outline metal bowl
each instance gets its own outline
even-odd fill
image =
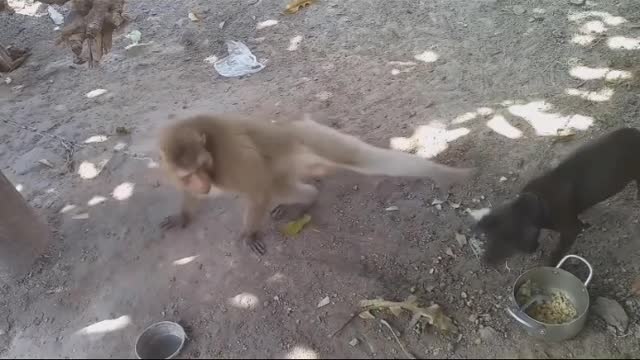
[[[530,270],[521,275],[516,281],[510,294],[512,305],[506,310],[514,319],[524,326],[528,334],[541,340],[552,341],[561,341],[573,338],[582,330],[585,324],[590,303],[587,288],[593,276],[592,266],[583,258],[575,255],[567,255],[554,267],[541,267]],[[530,279],[541,288],[548,290],[555,290],[563,292],[576,308],[576,318],[569,322],[561,324],[548,324],[540,322],[532,318],[522,310],[528,305],[518,303],[516,299],[520,287]],[[568,258],[578,259],[586,265],[590,272],[587,279],[583,282],[571,273],[560,268]]]
[[[183,347],[187,337],[183,327],[176,323],[168,321],[163,321],[154,324],[145,329],[137,338],[135,346],[135,351],[137,359],[172,359],[180,352]]]

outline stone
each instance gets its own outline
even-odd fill
[[[603,319],[608,324],[614,327],[619,331],[623,333],[626,332],[629,323],[629,319],[624,309],[617,301],[603,297],[598,297],[592,309],[593,309],[594,313]]]
[[[498,338],[498,332],[491,327],[484,327],[478,331],[481,339],[486,342],[488,342]]]
[[[45,160],[50,163],[55,164],[61,164],[63,160],[50,151],[39,147],[36,147],[19,157],[14,163],[13,168],[17,175],[24,175],[34,170],[41,168],[46,168],[47,166],[43,164],[40,160]]]
[[[526,11],[526,9],[522,6],[518,5],[514,5],[516,6],[513,6],[513,11],[515,15],[521,15],[525,13]]]

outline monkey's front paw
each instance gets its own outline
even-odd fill
[[[167,230],[175,228],[185,228],[189,223],[189,217],[182,214],[177,214],[179,215],[172,215],[167,217],[160,223],[160,227],[164,230]]]
[[[259,233],[250,233],[252,234],[243,235],[242,237],[245,244],[247,246],[256,254],[260,256],[264,255],[266,252],[266,247],[264,243],[260,238]]]

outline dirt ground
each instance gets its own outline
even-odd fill
[[[133,344],[140,331],[155,321],[170,320],[183,323],[190,337],[180,357],[405,358],[390,332],[379,321],[356,319],[332,339],[328,336],[347,321],[361,299],[402,300],[413,292],[424,304],[437,303],[456,321],[461,334],[443,334],[426,325],[408,330],[409,317],[380,313],[401,334],[400,341],[418,358],[516,357],[521,358],[637,357],[640,353],[640,299],[632,297],[629,284],[640,272],[640,209],[633,186],[581,216],[592,225],[571,250],[592,262],[596,273],[589,289],[592,300],[602,295],[620,303],[630,319],[627,330],[617,330],[591,312],[585,329],[575,339],[558,344],[533,341],[505,312],[511,285],[520,273],[543,262],[557,236],[544,232],[544,249],[534,257],[517,257],[495,270],[481,265],[473,249],[470,230],[474,220],[465,210],[487,208],[513,197],[527,180],[549,167],[586,140],[620,126],[640,126],[640,65],[640,3],[634,0],[589,1],[581,7],[566,1],[435,0],[355,1],[321,0],[293,15],[284,14],[285,0],[145,0],[129,1],[126,12],[133,18],[125,33],[139,29],[144,45],[125,50],[130,40],[121,35],[114,40],[114,48],[97,69],[73,64],[70,50],[53,45],[58,35],[45,7],[9,0],[19,13],[0,15],[0,43],[29,47],[34,54],[21,68],[0,78],[0,168],[55,231],[51,246],[24,281],[1,287],[0,344],[2,357],[134,357]],[[285,238],[278,230],[282,223],[269,223],[266,240],[270,252],[260,260],[233,245],[239,231],[240,205],[232,198],[209,200],[192,227],[163,234],[157,224],[179,208],[179,196],[156,167],[155,132],[173,118],[200,111],[254,113],[265,108],[275,115],[297,110],[325,114],[321,121],[377,145],[396,147],[458,166],[477,166],[482,170],[475,182],[454,188],[447,199],[426,180],[365,177],[345,172],[318,183],[323,195],[311,213],[312,223],[297,237]],[[243,41],[267,65],[261,72],[242,78],[222,78],[205,58],[226,56],[225,40]],[[77,172],[84,162],[96,164],[109,159],[97,177],[85,180]],[[93,99],[84,95],[98,87],[108,92]],[[568,267],[583,278],[585,270],[577,265]],[[468,242],[457,242],[455,232],[465,234]],[[318,303],[328,295],[331,304],[318,308]],[[189,20],[189,11],[197,14],[201,21]],[[118,126],[130,130],[130,134],[117,133]]]

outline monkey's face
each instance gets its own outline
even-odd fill
[[[207,174],[202,170],[198,170],[181,177],[180,179],[184,187],[189,191],[196,194],[207,194],[210,192],[212,185],[211,180]]]
[[[189,191],[196,194],[207,194],[210,192],[212,185],[213,162],[209,153],[203,151],[198,155],[196,159],[191,161],[189,167],[183,165],[179,167],[176,173],[181,182],[183,187]]]
[[[180,134],[183,138],[179,137],[173,141],[167,142],[166,146],[162,149],[163,161],[166,165],[168,172],[178,179],[179,185],[189,192],[196,194],[208,194],[213,184],[213,179],[214,167],[213,158],[206,148],[204,138],[196,134]]]

